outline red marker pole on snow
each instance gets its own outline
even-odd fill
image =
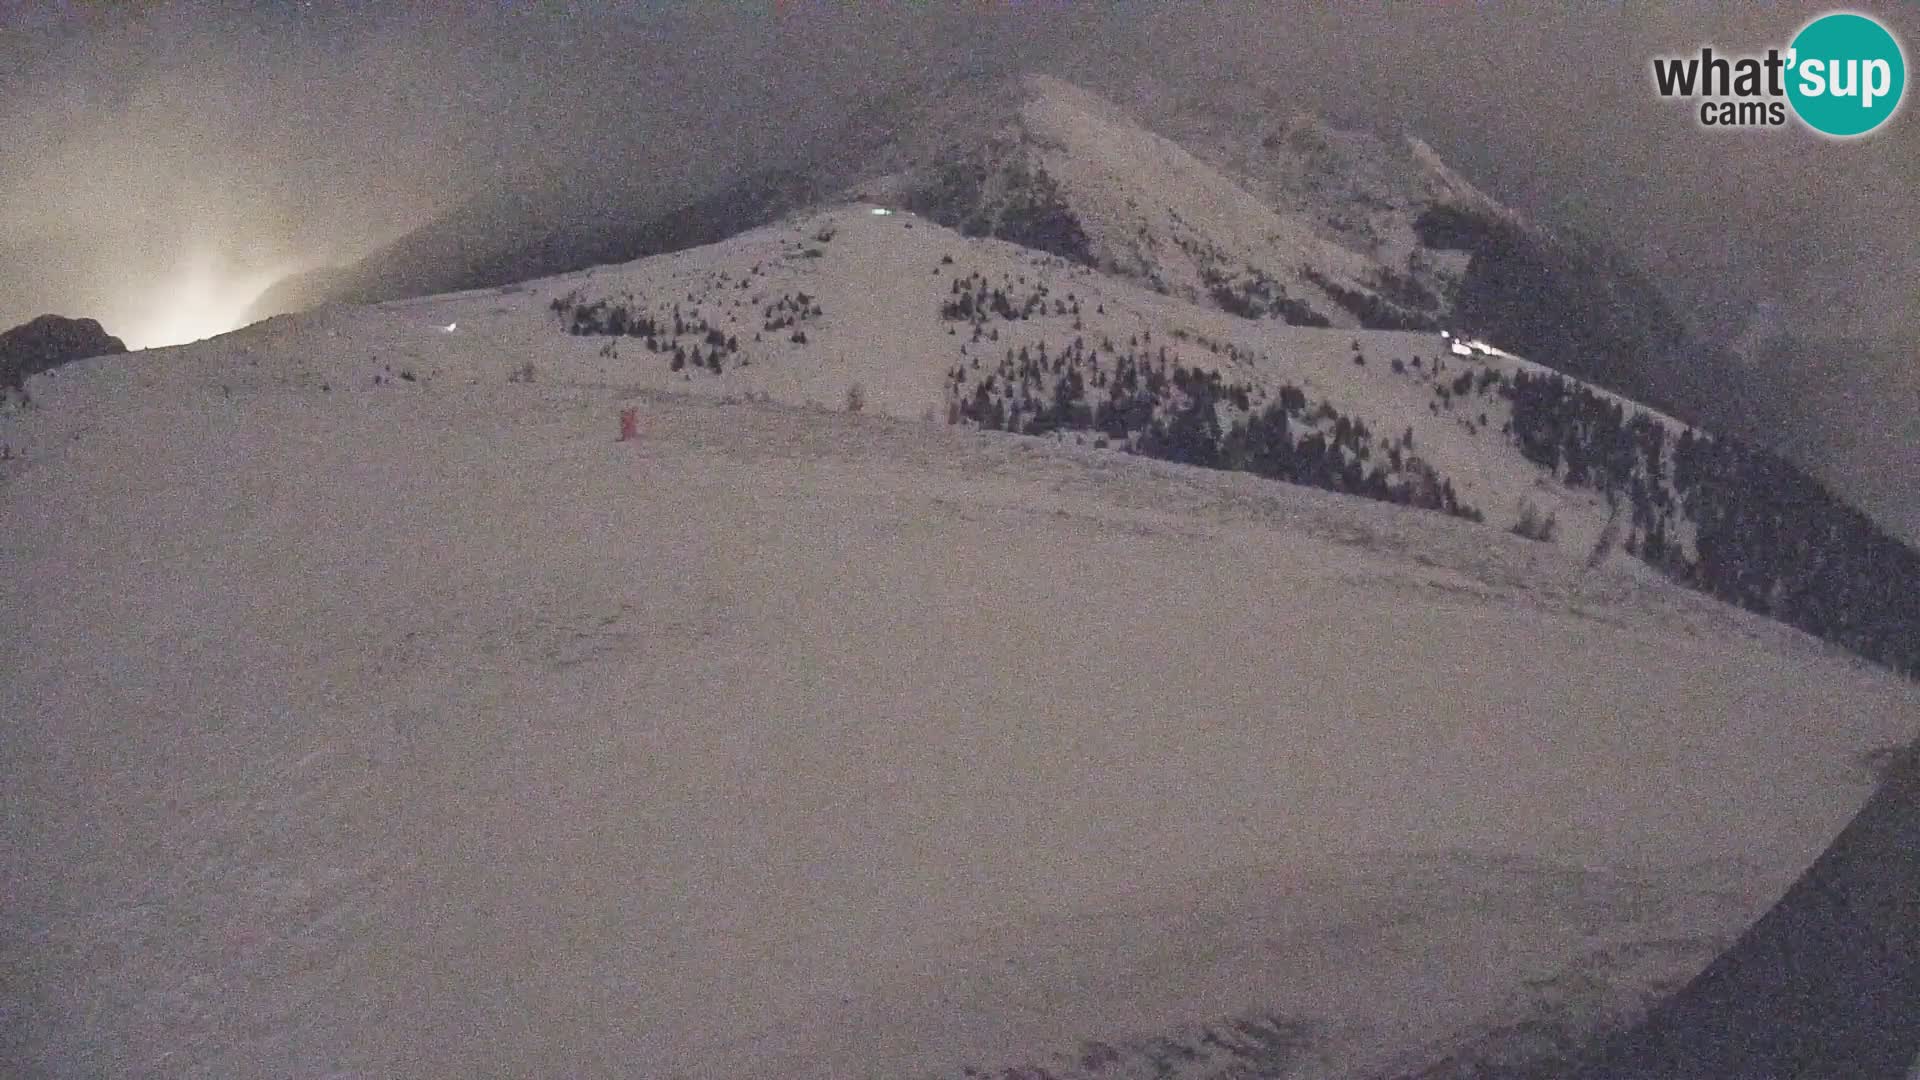
[[[620,411],[620,433],[617,441],[626,441],[637,439],[637,408],[627,408]]]

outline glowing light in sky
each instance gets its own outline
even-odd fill
[[[287,272],[284,268],[264,270],[240,268],[210,248],[193,249],[168,277],[132,302],[117,331],[130,348],[151,348],[187,343],[229,332],[245,324],[247,311],[256,299]]]

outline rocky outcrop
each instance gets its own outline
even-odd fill
[[[98,321],[91,319],[70,319],[55,315],[44,315],[0,334],[0,387],[20,387],[28,377],[74,361],[96,356],[125,353],[128,349],[120,339],[107,333]]]

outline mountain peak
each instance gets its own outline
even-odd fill
[[[1663,359],[1688,353],[1670,311],[1622,262],[1577,238],[1533,226],[1452,170],[1426,142],[1342,128],[1272,94],[1221,98],[1131,75],[1093,89],[1046,72],[985,69],[905,81],[848,113],[839,127],[794,145],[777,166],[739,176],[689,204],[663,207],[651,190],[632,194],[626,210],[606,192],[568,213],[542,206],[543,220],[510,229],[485,226],[501,215],[461,210],[316,286],[311,300],[371,301],[502,284],[710,244],[825,204],[858,200],[912,211],[968,236],[996,238],[1056,255],[1159,292],[1245,317],[1322,327],[1467,331],[1668,408],[1685,399],[1662,388],[1673,379]]]
[[[903,206],[971,236],[990,236],[1033,247],[1142,283],[1156,291],[1241,313],[1310,325],[1430,326],[1441,311],[1441,275],[1459,270],[1457,259],[1444,255],[1414,257],[1414,197],[1372,200],[1399,212],[1392,243],[1382,242],[1380,223],[1366,221],[1358,239],[1352,224],[1299,193],[1333,185],[1299,177],[1350,173],[1345,163],[1373,153],[1377,140],[1338,131],[1306,114],[1288,121],[1288,131],[1269,138],[1268,157],[1284,146],[1287,165],[1274,168],[1284,199],[1261,187],[1256,168],[1235,175],[1232,154],[1205,154],[1098,93],[1050,74],[1026,73],[998,83],[948,86],[975,95],[964,100],[917,101],[898,141],[879,157],[878,174],[848,187],[849,197]],[[1340,147],[1330,165],[1310,156],[1328,146]],[[1402,166],[1398,188],[1409,188],[1414,170]],[[1392,297],[1382,289],[1390,282],[1412,283]],[[1162,116],[1193,118],[1173,103]],[[1191,125],[1173,124],[1173,131],[1189,135]],[[1394,186],[1376,178],[1372,185],[1387,191]]]
[[[1494,212],[1516,217],[1517,213],[1498,203],[1452,169],[1430,145],[1416,136],[1408,135],[1403,140],[1419,168],[1425,184],[1424,196],[1431,202]]]

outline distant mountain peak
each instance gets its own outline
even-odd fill
[[[486,206],[462,207],[353,267],[273,291],[257,315],[337,300],[364,302],[492,286],[710,244],[821,205],[858,199],[908,209],[970,236],[997,238],[1057,255],[1160,292],[1249,318],[1345,328],[1462,330],[1672,411],[1698,401],[1688,385],[1713,381],[1677,367],[1676,357],[1703,356],[1643,274],[1587,237],[1534,224],[1480,190],[1419,139],[1345,129],[1280,99],[1224,90],[1204,94],[1133,75],[1114,82],[1120,101],[1050,73],[982,70],[905,81],[878,93],[837,127],[797,141],[774,167],[736,176],[690,203],[664,205],[652,186],[526,201],[504,192]]]

